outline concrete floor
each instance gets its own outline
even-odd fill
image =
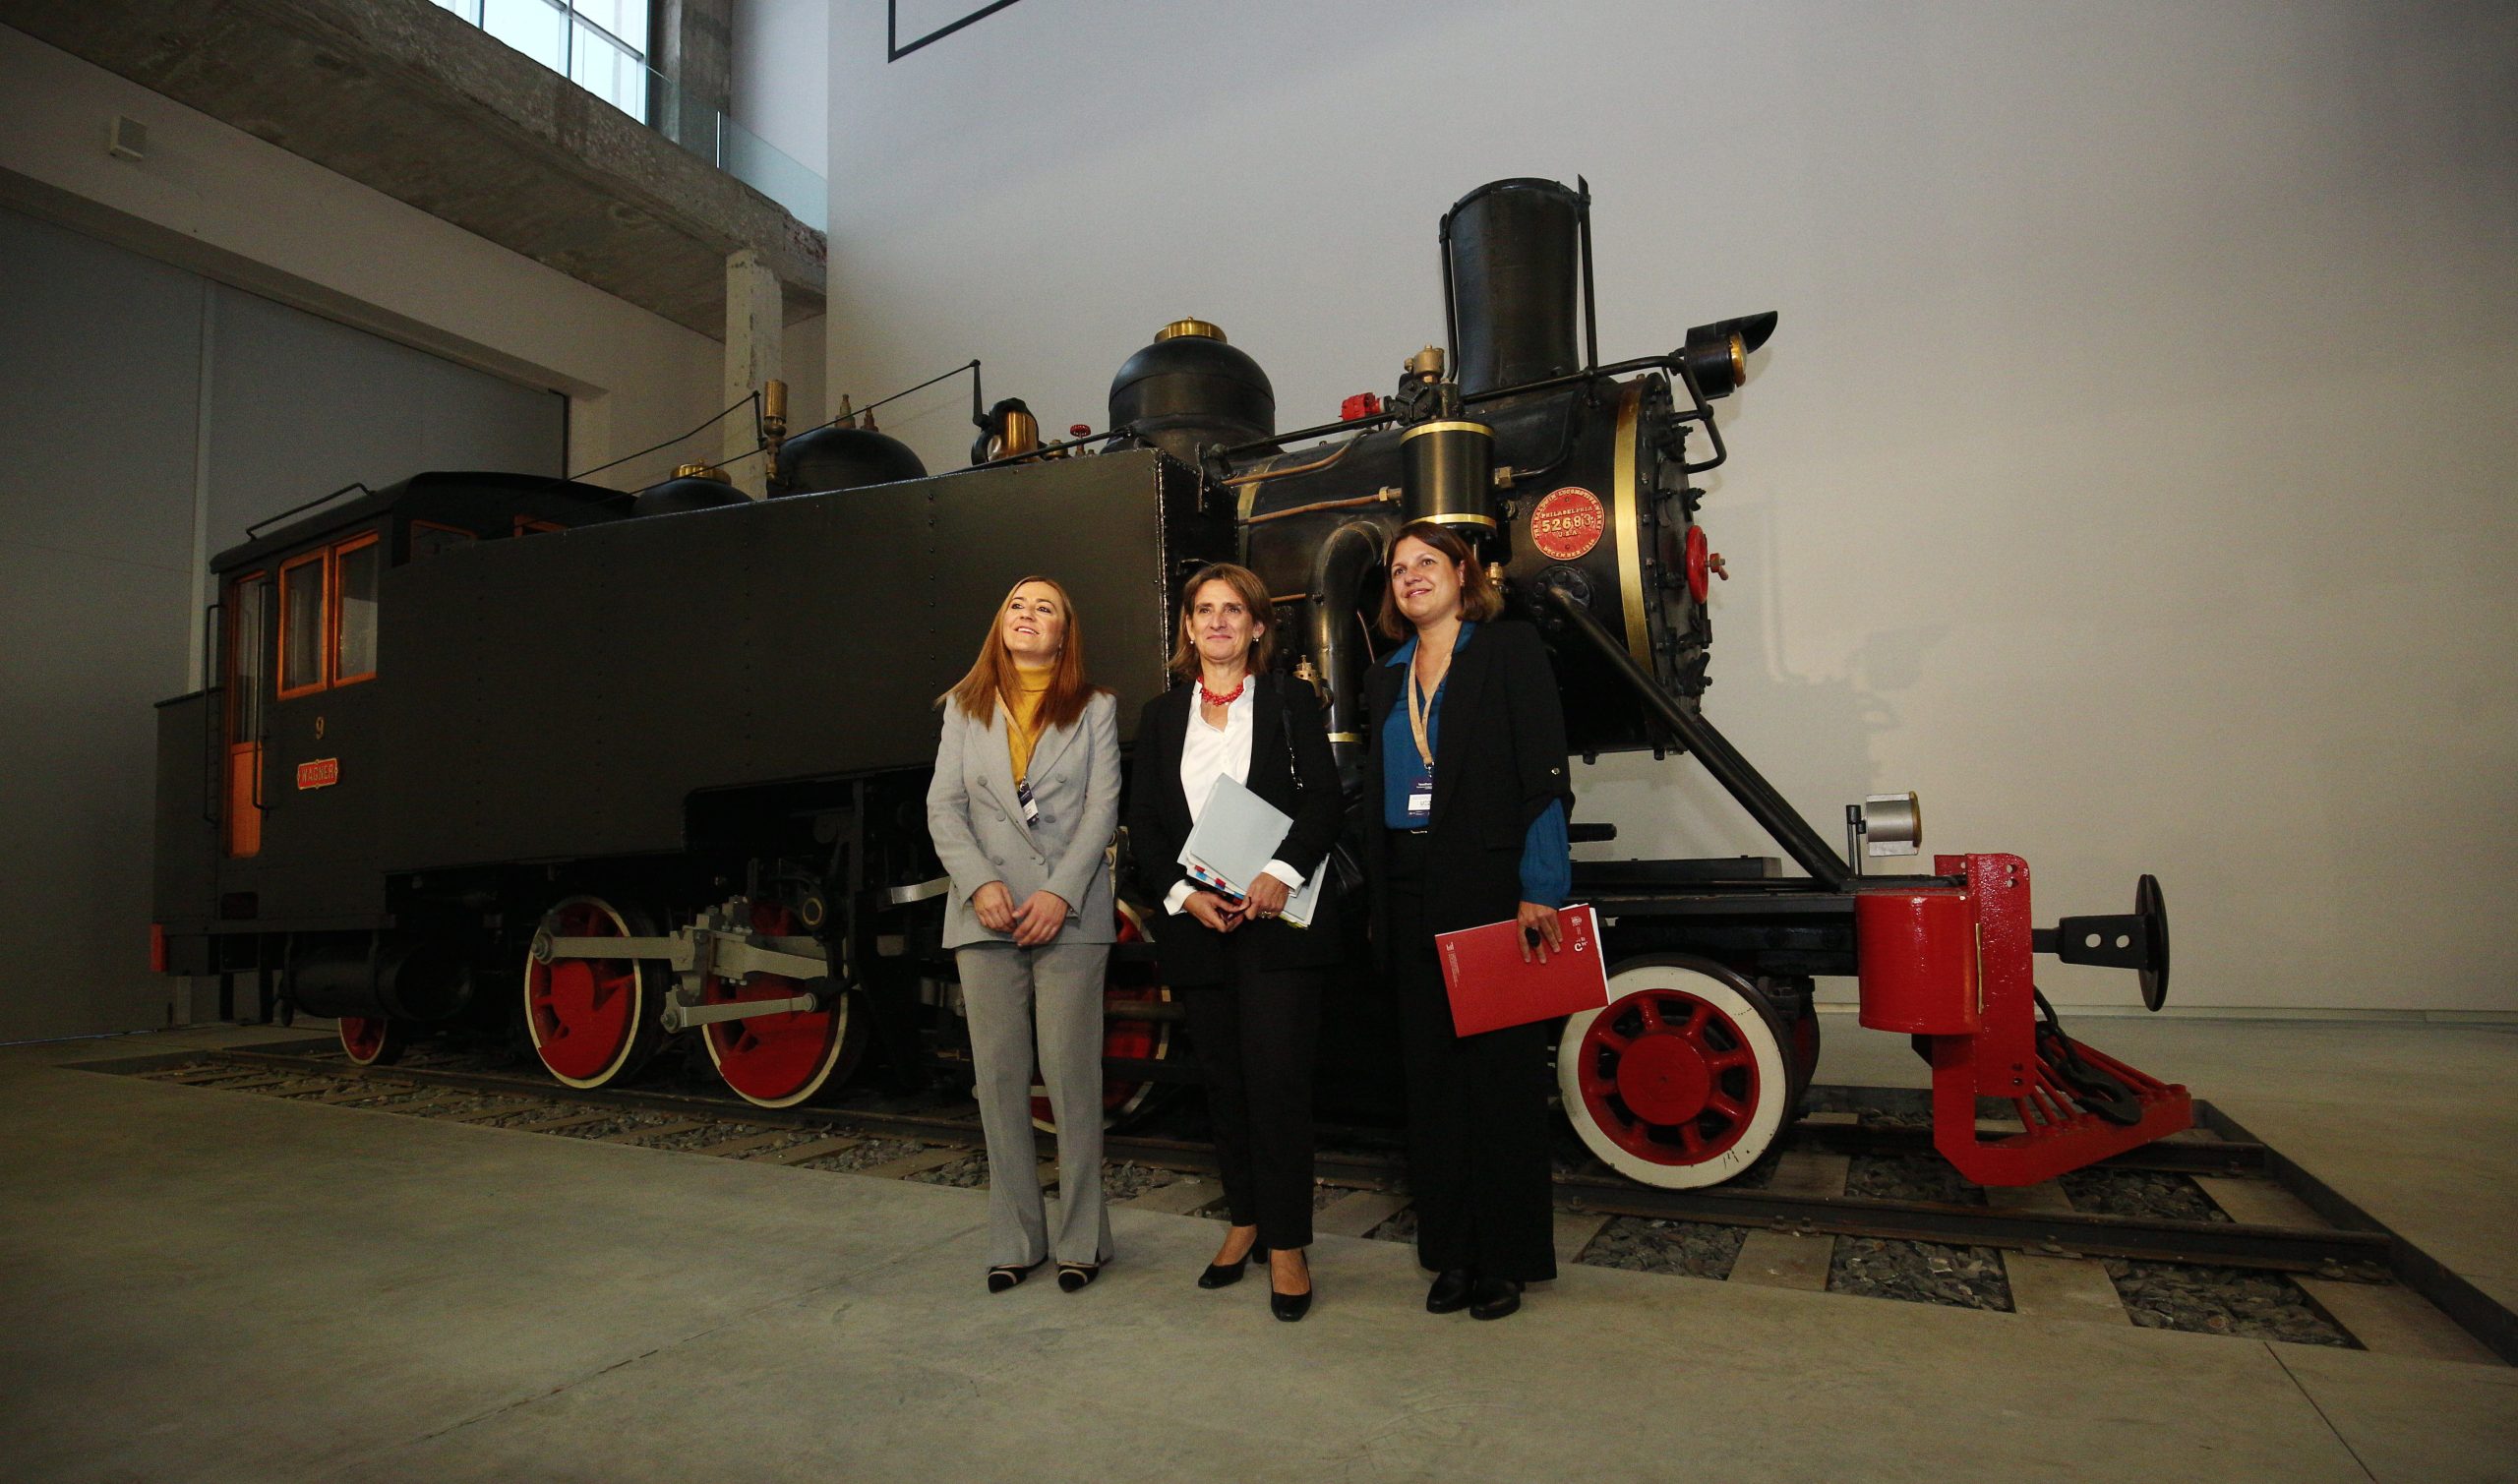
[[[0,1049],[0,1477],[10,1480],[2504,1480],[2518,1477],[2518,1370],[1575,1268],[1500,1326],[1421,1313],[1423,1279],[1404,1246],[1327,1238],[1313,1252],[1321,1297],[1306,1324],[1273,1323],[1259,1281],[1212,1294],[1191,1285],[1220,1229],[1205,1219],[1117,1212],[1118,1264],[1079,1296],[1040,1280],[998,1297],[982,1291],[981,1194],[298,1104],[66,1070],[65,1064],[250,1038],[233,1030]],[[2091,1019],[2075,1029],[2145,1070],[2183,1080],[2459,1272],[2517,1299],[2518,1035],[2496,1030]],[[1825,1082],[1919,1085],[1903,1042],[1831,1016]]]

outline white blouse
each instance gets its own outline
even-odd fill
[[[1179,778],[1194,825],[1218,776],[1229,776],[1237,783],[1247,784],[1253,738],[1256,678],[1246,679],[1239,695],[1226,706],[1226,724],[1219,730],[1203,718],[1200,697],[1193,694],[1179,763]],[[1183,914],[1185,901],[1199,888],[1184,876],[1167,895],[1165,906],[1171,915]],[[1272,860],[1264,869],[1293,891],[1303,884],[1301,875],[1281,860]]]

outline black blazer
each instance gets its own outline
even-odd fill
[[[1338,838],[1345,815],[1336,767],[1315,694],[1308,686],[1268,673],[1252,677],[1253,732],[1247,787],[1294,820],[1276,857],[1308,877],[1319,867]],[[1194,824],[1179,777],[1179,762],[1196,693],[1195,683],[1182,683],[1146,703],[1139,723],[1126,817],[1134,880],[1158,905],[1184,876],[1176,859]],[[1340,961],[1342,942],[1334,887],[1324,893],[1319,917],[1305,929],[1279,920],[1247,921],[1232,933],[1268,969],[1323,967]],[[1175,986],[1221,982],[1230,970],[1223,937],[1185,913],[1156,917],[1152,932],[1166,980]]]
[[[1519,864],[1528,829],[1552,801],[1563,801],[1570,818],[1573,802],[1562,709],[1552,667],[1537,631],[1525,623],[1483,622],[1454,657],[1444,686],[1426,866],[1426,925],[1438,933],[1512,919],[1521,899]],[[1388,829],[1385,825],[1381,745],[1384,725],[1402,699],[1409,667],[1376,662],[1367,678],[1369,725],[1362,804],[1368,813],[1366,867],[1372,885],[1377,953],[1387,955]]]

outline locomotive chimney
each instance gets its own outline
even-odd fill
[[[1571,374],[1584,365],[1576,345],[1576,317],[1588,195],[1548,180],[1518,178],[1488,183],[1461,199],[1443,218],[1440,228],[1453,365],[1462,390],[1468,394]]]

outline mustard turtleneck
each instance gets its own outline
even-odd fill
[[[1053,666],[1031,667],[1017,663],[1015,667],[1015,688],[1003,696],[1007,711],[1009,751],[1013,774],[1019,785],[1027,776],[1028,766],[1041,733],[1040,712],[1053,674]]]

